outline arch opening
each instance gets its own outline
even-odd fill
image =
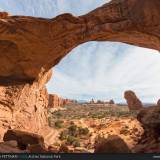
[[[115,99],[118,103],[125,102],[123,95],[124,91],[128,90],[132,90],[137,93],[144,103],[152,103],[156,102],[159,98],[159,93],[160,86],[159,84],[160,78],[159,74],[160,68],[159,62],[160,58],[159,52],[155,50],[137,47],[121,43],[111,42],[89,42],[76,48],[67,55],[58,65],[53,68],[53,75],[47,86],[49,93],[56,93],[66,98],[75,99],[80,100],[87,101],[93,98],[98,100],[99,99],[103,100],[108,99]]]

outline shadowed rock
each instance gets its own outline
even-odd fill
[[[120,138],[121,137],[114,135],[109,136],[107,139],[104,138],[100,140],[96,145],[95,143],[95,153],[131,153],[131,152],[127,145],[124,141],[124,140]]]
[[[157,107],[158,105],[160,108],[160,98],[157,103]]]
[[[144,130],[144,133],[141,139],[135,148],[135,152],[144,153],[159,153],[160,151],[160,140],[159,142],[160,136],[160,107],[158,106],[149,106],[151,107],[144,108],[141,110],[137,116],[137,118],[140,122],[141,123]]]
[[[17,141],[18,145],[19,148],[24,150],[28,148],[26,147],[30,145],[36,145],[34,144],[38,145],[37,144],[43,147],[44,147],[44,140],[42,136],[35,134],[22,131],[16,130],[8,130],[5,134],[3,140],[5,141],[9,141],[13,140]]]

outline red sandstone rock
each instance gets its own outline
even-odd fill
[[[38,79],[38,75],[46,73],[51,68],[55,65],[68,53],[77,46],[88,41],[117,41],[160,50],[160,1],[158,0],[150,1],[152,0],[120,0],[116,1],[114,0],[104,5],[85,15],[79,17],[75,17],[70,14],[64,14],[52,19],[48,19],[25,16],[4,16],[0,21],[0,53],[4,53],[0,57],[0,77],[1,83],[26,82],[32,82]]]
[[[17,143],[16,141],[7,141],[5,142],[1,142],[0,145],[0,153],[26,153],[27,151],[26,150],[22,150],[18,148]]]
[[[39,144],[34,144],[32,145],[31,145],[27,147],[27,151],[30,153],[48,153],[48,150],[43,146]]]
[[[27,146],[35,144],[42,145],[40,146],[44,147],[44,141],[43,137],[37,134],[35,134],[27,132],[16,130],[8,130],[5,134],[3,140],[6,141],[13,141],[11,140],[17,141],[18,145],[19,148],[22,149],[27,149]]]
[[[52,19],[48,19],[25,16],[10,16],[6,13],[0,13],[0,85],[0,114],[1,112],[0,126],[1,140],[6,129],[12,128],[24,130],[28,130],[32,132],[37,132],[48,124],[47,117],[48,96],[44,85],[51,75],[48,71],[54,66],[67,54],[74,48],[80,44],[90,41],[117,41],[160,50],[160,0],[114,0],[109,3],[104,5],[85,15],[79,17],[75,17],[70,14],[64,14]]]
[[[159,144],[160,134],[160,107],[158,106],[151,106],[142,109],[137,116],[137,118],[140,122],[141,123],[144,130],[144,133],[141,139],[135,148],[135,152],[142,153],[159,153],[160,151],[160,147],[159,149],[160,143]]]
[[[10,16],[11,15],[7,12],[0,12],[0,18],[3,19],[4,19]]]
[[[95,153],[131,153],[131,152],[127,145],[124,141],[124,140],[120,138],[121,137],[114,135],[109,136],[107,139],[104,138],[100,140],[96,145],[95,143]]]
[[[50,94],[49,97],[49,105],[48,103],[49,108],[57,108],[67,105],[75,104],[78,102],[76,100],[64,99],[55,94]]]
[[[59,153],[69,153],[69,150],[67,146],[68,145],[62,144],[59,149]]]
[[[133,91],[126,91],[124,94],[124,98],[126,99],[128,106],[128,107],[130,111],[139,110],[143,108],[142,102],[140,101]]]
[[[109,103],[110,104],[115,104],[114,100],[110,100]]]
[[[62,105],[63,101],[63,99],[58,96],[59,95],[53,94],[51,95],[50,93],[49,98],[49,105],[48,103],[50,109],[51,108],[58,108]]]
[[[157,106],[160,106],[160,98],[157,103]]]

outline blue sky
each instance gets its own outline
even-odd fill
[[[159,52],[154,50],[132,46],[120,43],[102,42],[89,42],[74,49],[53,69],[53,77],[47,85],[49,93],[56,93],[63,97],[75,99],[82,99],[87,100],[92,98],[99,99],[105,99],[103,100],[113,99],[117,102],[124,102],[123,94],[125,90],[129,89],[134,90],[143,102],[156,102],[160,97],[160,56]],[[54,17],[59,14],[68,12],[72,13],[77,16],[84,14],[97,7],[107,2],[107,0],[38,0],[0,0],[0,10],[10,11],[9,12],[14,15],[27,15],[41,17],[48,17],[46,18]]]

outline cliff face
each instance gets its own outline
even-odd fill
[[[118,41],[136,45],[160,50],[160,0],[114,0],[109,3],[83,16],[75,17],[70,14],[64,14],[52,19],[47,19],[23,16],[10,16],[6,13],[0,13],[0,110],[1,114],[0,117],[0,130],[2,134],[7,128],[16,128],[29,130],[34,132],[38,132],[38,130],[47,124],[46,109],[45,109],[48,104],[47,93],[44,85],[50,77],[47,72],[54,66],[68,53],[77,46],[88,41]]]
[[[57,108],[70,104],[75,104],[78,102],[76,100],[66,99],[63,98],[55,94],[49,94],[49,99],[48,97],[49,101],[48,107],[51,108]]]
[[[49,79],[51,75],[51,72],[49,72],[41,78],[38,82],[34,82],[31,86],[31,84],[24,84],[5,86],[0,86],[0,114],[1,112],[0,119],[0,130],[1,140],[3,137],[3,135],[6,130],[11,129],[17,129],[29,131],[36,133],[39,133],[40,130],[45,127],[48,126],[47,109],[48,103],[48,94],[46,89],[44,85]]]

